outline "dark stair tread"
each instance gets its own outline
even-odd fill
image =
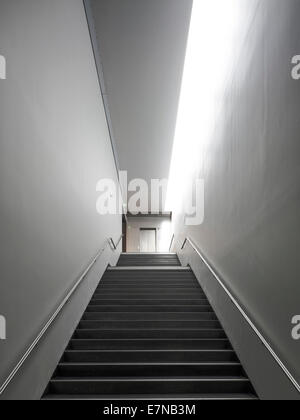
[[[214,312],[210,311],[211,312],[187,312],[183,313],[175,312],[86,312],[81,320],[86,321],[123,321],[121,322],[130,321],[180,321],[199,321],[212,320],[217,321],[217,318]]]
[[[216,377],[214,378],[179,378],[117,378],[107,379],[103,378],[99,379],[93,378],[71,379],[65,378],[51,379],[49,386],[49,393],[86,394],[122,394],[128,392],[139,394],[148,394],[168,391],[175,394],[190,393],[194,392],[199,393],[204,392],[214,394],[219,390],[223,393],[253,393],[250,381],[246,378],[220,379]]]
[[[70,370],[83,369],[93,369],[93,372],[97,373],[97,369],[104,369],[109,370],[118,369],[122,369],[126,370],[131,369],[149,369],[155,371],[155,369],[161,370],[172,369],[190,369],[197,374],[198,370],[196,369],[209,370],[213,370],[222,369],[228,371],[232,369],[234,370],[238,370],[242,373],[233,375],[236,376],[245,376],[244,370],[240,362],[159,362],[161,363],[153,362],[134,362],[126,363],[117,361],[112,363],[86,363],[82,362],[78,363],[70,362],[62,362],[58,365],[58,369],[66,369]],[[226,376],[232,376],[231,374]],[[56,372],[57,374],[60,372]]]
[[[193,362],[223,362],[231,361],[239,362],[235,352],[229,349],[206,349],[202,350],[188,349],[178,349],[166,350],[150,349],[146,350],[140,349],[138,350],[66,350],[63,357],[63,362],[109,362],[133,362],[137,361],[142,362],[182,362],[186,361]]]
[[[213,312],[212,306],[208,305],[176,305],[171,306],[161,305],[100,305],[94,305],[90,304],[87,308],[86,312],[108,312],[110,313],[125,312],[135,313],[148,312],[164,313],[168,312],[170,313],[174,312],[181,313],[192,313]]]
[[[181,394],[173,395],[175,394],[139,395],[132,394],[126,395],[126,394],[117,396],[115,395],[71,395],[56,394],[54,395],[49,394],[44,397],[45,400],[75,400],[88,400],[121,401],[143,400],[150,401],[167,401],[165,400],[174,401],[186,401],[192,400],[196,401],[209,400],[218,400],[216,401],[231,400],[235,401],[242,400],[257,400],[257,397],[253,394],[219,394]]]
[[[129,363],[125,364],[115,363],[105,363],[100,364],[96,363],[60,363],[53,378],[122,378],[126,377],[137,378],[149,378],[153,377],[160,378],[178,378],[176,379],[201,377],[208,378],[245,378],[246,376],[242,366],[238,363],[234,364],[218,363],[205,363],[201,364],[197,363],[192,364],[176,363],[171,364],[169,363]]]
[[[168,338],[227,338],[224,330],[220,329],[171,329],[173,330],[167,329],[130,329],[116,329],[112,330],[102,329],[103,330],[95,329],[77,329],[74,334],[74,337],[83,338],[126,338],[159,338],[163,337]]]
[[[146,306],[147,305],[157,306],[155,305],[171,306],[175,305],[181,306],[185,306],[190,304],[192,306],[202,306],[209,305],[207,298],[201,298],[197,300],[177,299],[178,300],[172,299],[153,299],[149,298],[145,299],[108,299],[102,298],[97,299],[93,298],[88,306],[107,306],[138,305]]]
[[[184,349],[230,349],[232,348],[228,339],[71,339],[68,349],[78,350],[82,349],[86,350],[101,349],[105,350],[120,349],[131,349],[135,350],[142,349],[175,349],[179,348]]]
[[[129,377],[115,378],[107,377],[93,378],[66,378],[56,377],[51,380],[50,383],[61,382],[59,383],[74,382],[78,382],[85,383],[92,382],[96,383],[109,382],[113,383],[120,382],[126,383],[129,382],[133,383],[142,382],[148,382],[146,383],[157,382],[161,383],[168,382],[187,382],[191,383],[200,382],[208,382],[233,383],[231,382],[239,383],[243,383],[250,384],[249,378],[243,377],[200,377],[202,376],[196,377],[172,378],[163,378],[154,376],[150,378],[140,377],[134,377],[136,378]]]
[[[174,321],[158,320],[136,321],[119,320],[117,321],[104,321],[82,320],[79,325],[77,329],[94,329],[105,330],[109,329],[113,330],[125,328],[126,329],[137,329],[141,328],[146,330],[151,328],[151,330],[156,328],[169,329],[171,330],[185,328],[195,329],[199,328],[204,329],[214,329],[212,328],[220,329],[221,327],[219,321],[215,320],[186,321],[182,320],[180,321],[172,320]]]
[[[222,377],[226,378],[239,377],[246,377],[243,367],[239,362],[207,363],[167,363],[151,363],[147,362],[143,363],[122,363],[117,362],[113,363],[60,363],[53,378],[65,377],[72,378],[107,377],[155,377],[159,378],[164,377],[174,377],[178,378],[189,377]]]

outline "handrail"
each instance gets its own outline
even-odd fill
[[[32,343],[25,352],[20,360],[11,372],[0,388],[0,395],[2,395],[17,374],[31,354],[36,347],[49,329],[70,299],[81,284],[91,269],[95,264],[103,253],[109,243],[114,243],[113,239],[111,238],[106,241],[104,246],[93,259],[92,261],[81,276],[76,282],[75,284],[67,294],[38,335]],[[122,239],[123,235],[122,235],[114,249],[116,250],[118,245]]]
[[[175,234],[173,234],[170,245],[169,250],[169,252],[171,252],[173,244],[175,238]]]
[[[189,237],[186,237],[181,248],[182,251],[185,247],[188,242],[194,250],[198,255],[228,296],[232,302],[236,307],[260,340],[270,353],[280,367],[296,389],[300,394],[300,385],[283,362],[282,361],[265,338],[245,311],[221,279],[194,243]]]
[[[112,239],[114,238],[110,238],[109,241],[112,246],[113,250],[117,250],[118,246],[123,238],[125,236],[122,234],[119,239],[117,243],[115,244],[114,240]]]

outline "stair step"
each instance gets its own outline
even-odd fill
[[[160,269],[156,267],[156,270],[147,269],[143,270],[140,266],[137,271],[137,269],[131,269],[127,267],[123,269],[119,268],[112,268],[105,272],[104,277],[103,275],[102,280],[122,281],[124,279],[152,280],[154,281],[178,279],[185,280],[193,280],[197,281],[195,276],[193,272],[189,269],[183,269],[181,268],[177,270],[173,268],[168,270],[167,268]]]
[[[132,293],[137,294],[142,293],[165,293],[170,294],[168,293],[174,294],[178,293],[180,294],[184,293],[185,294],[192,294],[205,295],[198,287],[187,287],[185,286],[180,288],[176,286],[162,287],[157,286],[147,287],[117,287],[100,286],[100,287],[96,289],[96,294],[106,294],[110,293],[127,294]]]
[[[151,266],[169,266],[180,267],[181,265],[178,259],[179,258],[169,258],[162,257],[158,258],[149,257],[135,258],[137,257],[123,258],[121,257],[118,263],[118,267],[123,267],[146,266],[144,267]]]
[[[164,350],[171,349],[185,349],[190,350],[194,349],[199,350],[206,350],[233,349],[227,339],[130,339],[126,339],[100,339],[96,340],[88,339],[84,340],[80,339],[72,339],[68,348],[70,350],[116,350],[120,349],[125,350],[127,349],[132,350],[155,350],[160,349]]]
[[[202,299],[194,300],[196,299],[191,300],[183,299],[153,299],[149,298],[139,299],[109,299],[103,298],[100,294],[99,298],[93,298],[91,301],[90,306],[96,305],[101,306],[110,306],[108,305],[117,306],[123,306],[121,305],[128,306],[134,306],[138,305],[147,306],[155,305],[164,306],[187,306],[191,307],[198,306],[205,306],[209,304],[207,299]]]
[[[238,359],[234,351],[230,350],[112,350],[108,351],[104,350],[85,350],[67,350],[63,357],[62,362],[90,363],[117,362],[129,363],[136,362],[218,362],[238,362]]]
[[[184,269],[177,270],[173,268],[169,270],[165,267],[161,271],[157,266],[155,270],[144,270],[141,268],[132,270],[127,267],[123,269],[119,267],[116,269],[111,269],[105,272],[104,276],[102,278],[103,281],[109,280],[113,281],[134,280],[151,280],[155,281],[166,280],[193,280],[197,281],[197,280],[194,274],[191,270],[182,270]]]
[[[206,376],[217,377],[244,377],[245,374],[241,364],[237,363],[153,363],[135,363],[129,364],[115,363],[111,364],[103,363],[92,364],[80,363],[61,363],[58,367],[55,377],[76,377],[80,378],[89,377],[151,377],[194,377]]]
[[[226,338],[225,332],[221,329],[172,329],[174,330],[166,329],[157,329],[117,329],[113,330],[85,329],[86,330],[78,329],[76,330],[73,337],[79,339],[155,339],[159,338],[178,339],[213,339]]]
[[[196,288],[201,290],[198,285],[195,281],[180,281],[182,280],[175,281],[169,280],[171,281],[158,281],[154,282],[148,281],[131,281],[123,280],[122,282],[110,281],[101,281],[100,285],[99,285],[98,289],[109,288],[153,288],[153,287],[158,288]]]
[[[253,392],[252,387],[249,380],[245,378],[228,379],[206,378],[177,379],[147,378],[143,379],[133,378],[121,379],[123,378],[113,379],[55,379],[50,382],[50,393],[77,394],[85,394],[89,395],[98,394],[102,395],[132,393],[136,394],[159,393],[165,393],[165,392],[177,394],[188,393],[202,393],[215,394],[216,392],[225,394],[240,393],[249,393]]]
[[[157,259],[156,261],[150,260],[139,261],[133,260],[129,260],[131,261],[124,262],[120,262],[117,267],[148,267],[152,266],[157,267],[163,266],[170,267],[180,267],[180,263],[176,261],[168,260],[163,261],[163,260],[158,261]]]
[[[106,395],[105,396],[99,395],[86,395],[50,394],[45,395],[43,399],[53,401],[70,401],[74,400],[79,401],[103,401],[101,400],[110,401],[155,401],[218,401],[252,401],[258,399],[256,395],[248,393],[244,394],[235,393],[233,394],[219,394],[221,393],[207,394],[204,393],[200,394],[161,394],[146,394],[148,395],[138,394]]]
[[[214,312],[210,305],[193,305],[195,306],[183,305],[180,306],[176,305],[172,306],[160,305],[120,305],[116,306],[104,305],[96,305],[90,304],[87,309],[87,312],[102,312],[106,313],[127,312],[137,313],[146,312],[167,313],[167,312],[184,314],[185,313],[191,313]]]
[[[193,321],[212,320],[217,321],[217,318],[214,312],[194,312],[182,313],[174,312],[176,313],[160,312],[95,312],[86,312],[83,316],[82,320],[85,321],[91,320],[96,321],[123,321],[121,322],[130,321],[162,321]]]
[[[183,283],[185,284],[192,283],[200,286],[198,282],[195,277],[186,273],[177,273],[173,274],[169,273],[159,273],[159,275],[152,273],[151,276],[145,272],[141,272],[135,273],[128,272],[128,273],[123,272],[116,275],[117,271],[113,273],[108,276],[103,277],[100,284],[106,283],[115,284],[122,284],[129,283],[140,284],[138,283],[145,284],[149,283],[152,284],[158,284],[162,283],[171,284]]]
[[[142,263],[142,265],[144,265],[149,262],[151,266],[157,266],[159,262],[166,263],[175,263],[180,265],[178,266],[181,266],[179,261],[177,257],[161,257],[153,256],[155,257],[148,256],[130,257],[126,257],[124,258],[121,256],[118,263],[119,266],[122,266],[122,264],[126,264],[132,261],[133,261],[137,263]]]
[[[204,295],[200,293],[192,293],[188,294],[181,292],[175,294],[171,291],[167,292],[161,292],[155,293],[151,292],[137,293],[131,292],[133,293],[120,293],[117,291],[113,293],[111,292],[106,292],[94,295],[93,300],[106,299],[113,300],[126,299],[133,299],[137,300],[142,299],[149,299],[153,300],[158,299],[158,300],[163,299],[176,300],[181,299],[185,300],[194,299],[204,299]]]
[[[122,328],[128,329],[137,328],[148,329],[161,328],[168,329],[188,328],[192,329],[199,328],[206,328],[210,329],[215,328],[219,329],[221,326],[219,322],[214,320],[212,321],[208,320],[202,321],[186,321],[180,320],[166,321],[164,319],[160,320],[146,320],[141,321],[137,320],[133,321],[128,320],[108,321],[96,321],[88,320],[90,321],[81,320],[79,326],[80,329],[124,329]]]

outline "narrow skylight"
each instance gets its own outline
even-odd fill
[[[166,211],[175,211],[180,201],[180,192],[186,190],[186,184],[193,174],[199,176],[202,164],[202,150],[207,142],[211,141],[211,135],[218,105],[218,98],[233,62],[236,44],[236,37],[238,33],[239,13],[241,6],[241,0],[194,0],[181,91],[173,149],[169,178],[169,183],[166,204]]]

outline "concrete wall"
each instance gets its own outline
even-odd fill
[[[168,252],[172,236],[172,230],[171,221],[169,217],[129,217],[127,227],[127,252],[140,252],[140,229],[145,228],[156,229],[157,233],[157,252]]]
[[[291,58],[300,52],[300,28],[299,24],[300,4],[299,0],[261,0],[257,2],[246,0],[244,4],[248,11],[242,23],[243,31],[239,39],[240,45],[236,46],[235,64],[219,96],[218,106],[213,116],[212,134],[206,138],[199,138],[200,145],[198,157],[199,164],[193,167],[195,176],[205,179],[205,221],[201,227],[185,227],[182,214],[178,213],[174,215],[177,247],[188,234],[209,260],[295,377],[300,383],[300,366],[299,361],[300,341],[293,341],[291,334],[293,316],[300,313],[300,268],[299,263],[300,229],[299,217],[300,211],[300,145],[299,136],[300,82],[291,78]],[[261,370],[265,366],[256,366]]]
[[[10,371],[64,296],[110,236],[117,240],[121,233],[121,216],[100,217],[96,212],[96,183],[101,177],[117,179],[115,167],[83,4],[82,0],[0,0],[0,52],[7,60],[7,80],[0,80],[0,222],[1,242],[0,263],[1,269],[0,292],[0,314],[7,318],[7,341],[0,341],[0,384]],[[68,326],[69,334],[80,313],[68,313],[70,322]],[[37,396],[40,391],[37,386],[31,395]],[[110,261],[107,255],[100,268]],[[83,300],[74,308],[80,311]],[[56,358],[60,354],[56,345]],[[64,342],[60,341],[57,345],[62,347]],[[47,354],[51,359],[52,349]]]

